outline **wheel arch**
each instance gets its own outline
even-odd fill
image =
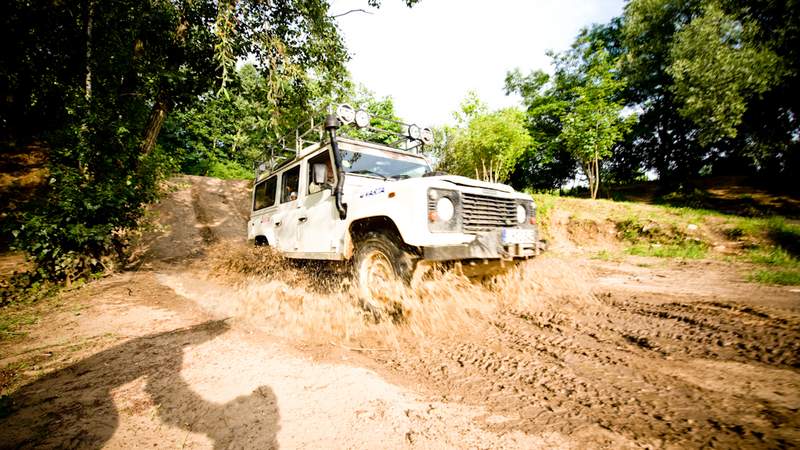
[[[389,216],[381,215],[361,218],[355,220],[350,223],[346,236],[345,251],[345,259],[352,259],[355,248],[355,244],[359,239],[363,235],[370,231],[381,231],[390,235],[397,239],[399,244],[409,247],[396,224]],[[411,248],[417,250],[415,246]]]

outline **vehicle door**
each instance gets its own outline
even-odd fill
[[[248,239],[253,239],[257,236],[264,236],[271,245],[275,243],[275,237],[273,232],[272,217],[276,210],[277,198],[276,194],[278,183],[278,175],[272,175],[266,179],[256,183],[253,190],[251,219],[248,223]]]
[[[279,204],[276,213],[272,215],[272,223],[276,239],[275,245],[280,251],[290,253],[300,251],[299,238],[298,218],[300,205],[300,184],[301,166],[299,163],[288,168],[281,173],[278,197]]]
[[[305,169],[305,194],[301,201],[298,219],[300,224],[299,231],[299,237],[304,252],[314,254],[307,257],[314,258],[326,258],[324,254],[335,251],[338,247],[340,240],[337,236],[340,222],[333,193],[336,183],[336,177],[331,150],[327,148],[309,159]],[[319,170],[325,164],[325,181],[321,183],[314,183],[314,176],[315,164]]]

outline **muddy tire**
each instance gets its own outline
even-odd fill
[[[410,284],[416,263],[416,259],[412,253],[404,248],[404,244],[398,238],[387,233],[369,231],[364,234],[356,244],[355,252],[353,260],[353,281],[358,290],[359,299],[363,307],[379,320],[389,317],[396,319],[402,316],[402,305],[396,295],[397,289]]]

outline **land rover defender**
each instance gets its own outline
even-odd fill
[[[384,281],[400,279],[408,282],[435,263],[450,264],[469,276],[501,271],[538,253],[536,210],[532,198],[506,185],[435,172],[421,150],[433,143],[433,131],[410,124],[396,125],[402,132],[379,128],[367,112],[341,104],[333,114],[328,114],[323,121],[310,121],[296,131],[294,146],[280,144],[278,151],[290,156],[276,160],[274,149],[270,162],[258,165],[253,189],[251,218],[248,223],[248,238],[257,245],[269,245],[288,258],[350,261],[360,294],[375,307],[383,306],[376,288]],[[347,128],[396,137],[396,141],[389,144],[347,137]]]

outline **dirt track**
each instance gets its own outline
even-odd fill
[[[715,262],[672,263],[639,258],[618,262],[592,261],[578,251],[540,259],[493,285],[475,286],[444,276],[408,296],[412,307],[404,324],[374,324],[357,308],[340,276],[330,268],[281,263],[271,256],[240,248],[249,195],[245,185],[187,176],[175,183],[175,192],[156,209],[160,225],[146,238],[133,271],[106,279],[65,296],[63,304],[32,329],[29,337],[0,345],[0,367],[21,367],[2,389],[11,391],[11,415],[0,419],[0,448],[45,446],[137,448],[146,446],[215,448],[324,447],[377,448],[417,447],[578,448],[794,447],[800,445],[800,292],[745,283],[737,266]]]

